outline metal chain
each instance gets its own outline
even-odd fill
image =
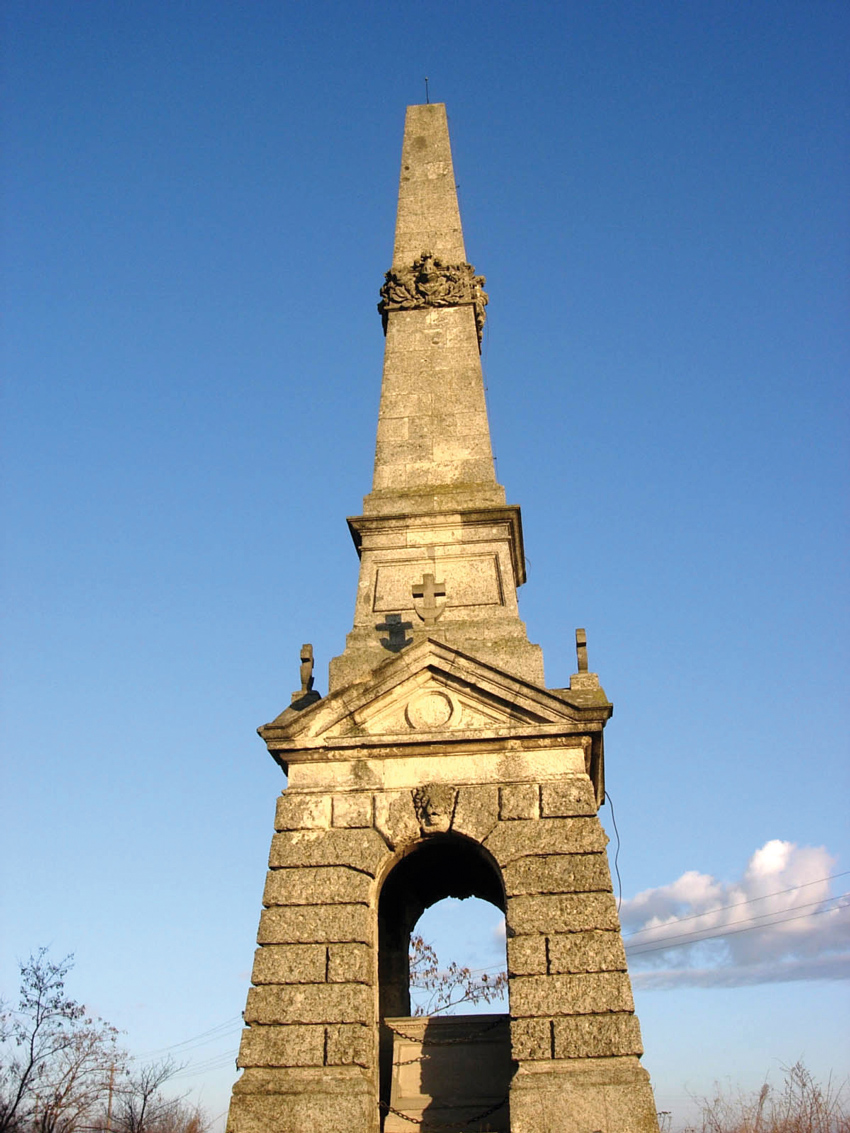
[[[503,1107],[509,1101],[509,1095],[505,1095],[501,1100],[475,1116],[458,1120],[450,1124],[428,1124],[428,1133],[459,1133],[461,1127],[480,1122],[493,1114]],[[421,1118],[411,1117],[386,1102],[379,1102],[380,1108],[386,1112],[391,1113],[413,1125],[421,1127],[425,1124],[425,1120]]]
[[[493,1022],[471,1033],[467,1032],[464,1036],[444,1039],[429,1038],[408,1035],[399,1029],[385,1022],[385,1024],[390,1031],[409,1042],[417,1044],[439,1046],[461,1045],[469,1042],[489,1032],[505,1022],[505,1016],[496,1016]]]

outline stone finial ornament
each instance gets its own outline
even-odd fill
[[[397,310],[410,310],[431,307],[473,306],[480,349],[486,315],[485,310],[489,298],[483,288],[486,281],[484,276],[476,276],[474,267],[467,263],[447,264],[426,250],[408,267],[391,268],[385,275],[385,281],[380,292],[381,297],[378,307],[386,334],[388,313]]]
[[[586,629],[581,628],[577,628],[575,632],[576,641],[577,669],[579,673],[588,672],[587,639]]]
[[[457,793],[456,788],[446,784],[435,784],[431,783],[415,789],[412,793],[415,812],[423,835],[430,835],[447,832],[451,826]]]
[[[313,648],[311,644],[307,643],[302,645],[300,655],[300,668],[301,690],[302,694],[306,694],[313,690],[314,679],[313,675],[314,659]]]
[[[319,693],[313,689],[314,679],[313,675],[314,663],[313,645],[305,642],[300,649],[300,674],[301,688],[291,694],[291,706],[298,709],[306,707],[321,698]]]

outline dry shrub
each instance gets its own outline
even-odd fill
[[[836,1089],[830,1077],[825,1086],[816,1081],[801,1061],[790,1067],[783,1067],[784,1079],[781,1089],[773,1089],[765,1082],[757,1093],[728,1095],[718,1086],[712,1098],[700,1099],[701,1123],[686,1128],[682,1133],[850,1133],[850,1116],[846,1102],[846,1082]]]

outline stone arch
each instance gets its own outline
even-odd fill
[[[391,865],[380,886],[378,905],[378,954],[380,1038],[380,1091],[382,1103],[388,1102],[392,1069],[392,1037],[382,1020],[410,1014],[409,973],[409,943],[411,933],[422,912],[447,897],[461,898],[478,897],[505,911],[506,899],[501,869],[492,854],[474,839],[453,832],[436,834],[420,840]]]

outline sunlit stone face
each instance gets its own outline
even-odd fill
[[[451,825],[456,793],[455,788],[442,784],[429,784],[414,790],[413,795],[414,805],[422,833],[428,835],[447,832]]]

